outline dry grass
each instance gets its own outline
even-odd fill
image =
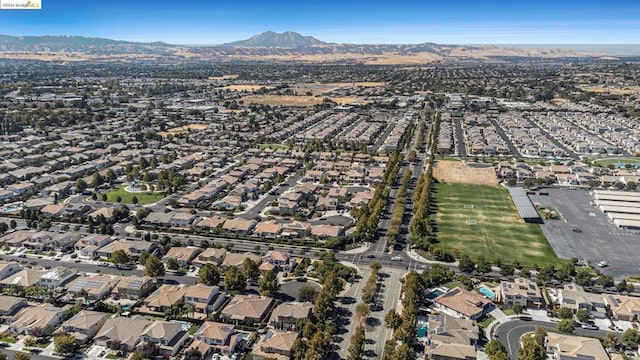
[[[486,185],[492,185],[494,186],[498,184],[498,180],[492,167],[482,168],[476,168],[468,167],[463,161],[436,161],[434,169],[434,177],[441,182],[450,183],[460,183]]]
[[[249,91],[251,92],[264,88],[269,90],[274,88],[273,86],[257,85],[236,84],[230,85],[229,85],[219,88],[222,89],[234,91]]]
[[[274,95],[267,94],[265,95],[251,95],[243,97],[242,100],[247,104],[260,104],[274,106],[307,107],[315,106],[322,103],[324,98],[323,97],[307,96]],[[330,97],[331,100],[339,104],[361,103],[366,102],[354,97],[336,97],[332,98]]]
[[[207,79],[212,80],[229,80],[238,78],[240,76],[237,74],[227,74],[229,75],[225,75],[214,77],[210,77]]]
[[[164,137],[168,135],[173,135],[192,130],[200,131],[208,128],[208,125],[204,124],[188,124],[190,125],[186,125],[170,129],[166,131],[157,133],[161,136]]]
[[[636,94],[640,92],[640,86],[627,86],[623,88],[613,87],[606,85],[578,85],[577,87],[585,92],[596,93],[604,93],[616,95],[625,95]]]

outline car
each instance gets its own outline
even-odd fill
[[[399,256],[394,256],[390,258],[392,259],[390,260],[395,261],[400,261],[403,259]]]
[[[128,264],[120,264],[119,266],[118,264],[118,269],[123,270],[132,270],[134,269],[134,265]]]
[[[599,327],[595,325],[586,323],[584,324],[582,324],[581,327],[582,329],[593,330],[599,330]]]
[[[575,228],[571,230],[575,233],[582,233],[582,230],[578,228]]]
[[[375,255],[371,254],[369,254],[365,257],[370,258],[375,258]]]
[[[607,261],[600,261],[597,265],[600,267],[607,267],[609,265]]]
[[[296,278],[296,281],[301,282],[307,282],[307,278],[305,277],[301,277],[303,276]]]
[[[22,253],[17,256],[19,258],[26,258],[26,254]]]
[[[113,263],[108,263],[107,267],[108,266],[110,268],[117,268],[117,265]]]

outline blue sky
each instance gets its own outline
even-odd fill
[[[242,39],[266,30],[281,31],[292,30],[330,42],[371,43],[407,43],[432,42],[449,44],[640,44],[640,1],[634,0],[621,1],[527,0],[498,1],[484,0],[467,1],[463,0],[397,0],[393,1],[305,0],[288,1],[280,0],[170,0],[42,0],[42,10],[0,10],[0,34],[15,35],[73,35],[92,36],[135,41],[162,41],[179,44],[215,44]]]

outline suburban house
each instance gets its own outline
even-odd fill
[[[170,308],[177,302],[183,299],[186,292],[186,288],[181,286],[164,284],[159,287],[159,288],[144,299],[143,304],[149,311],[154,312],[164,313],[164,311]]]
[[[278,271],[282,271],[286,273],[292,272],[295,268],[296,264],[295,260],[289,257],[289,255],[280,251],[273,250],[269,250],[262,258],[262,262],[266,262],[274,266]]]
[[[604,300],[609,309],[613,319],[625,321],[638,321],[640,313],[640,298],[616,294],[603,294]]]
[[[20,271],[23,268],[17,262],[13,261],[0,261],[0,280],[8,277]]]
[[[80,257],[92,259],[96,257],[96,251],[101,248],[113,241],[109,235],[91,234],[79,240],[75,245],[75,249],[80,252]]]
[[[498,291],[496,293],[497,300],[510,307],[516,304],[518,304],[523,307],[538,308],[544,307],[545,303],[540,289],[536,282],[522,277],[520,277],[510,281],[502,281]]]
[[[493,303],[486,298],[476,293],[457,287],[448,292],[439,296],[433,300],[437,307],[439,309],[445,312],[449,312],[454,315],[459,316],[463,316],[468,319],[475,320],[481,317],[493,309]]]
[[[130,317],[118,316],[120,317],[111,318],[106,321],[95,336],[94,339],[95,344],[106,347],[111,347],[112,344],[116,343],[120,343],[120,349],[124,351],[129,351],[133,349],[140,339],[140,336],[148,326],[152,325],[152,321],[148,320],[141,316],[134,316]]]
[[[580,309],[584,309],[590,312],[594,318],[605,318],[607,313],[605,301],[603,295],[593,293],[585,292],[583,288],[576,284],[569,284],[559,291],[559,300],[562,307],[566,307],[574,311],[574,312]]]
[[[46,303],[35,306],[29,306],[21,310],[16,316],[13,322],[9,326],[9,330],[14,334],[31,334],[32,330],[36,328],[42,329],[43,332],[50,334],[56,326],[60,324],[64,318],[64,311],[67,307],[60,308]]]
[[[609,356],[601,343],[598,339],[569,335],[561,334],[553,332],[548,332],[546,339],[546,348],[547,352],[553,359],[574,360],[588,359],[595,360],[610,360]]]
[[[248,252],[243,253],[228,253],[221,264],[221,268],[226,269],[232,266],[241,267],[245,259],[248,258],[254,261],[255,263],[260,264],[262,259],[262,257],[258,255]]]
[[[4,288],[11,287],[27,287],[36,285],[40,283],[40,278],[49,271],[46,270],[24,269],[0,281],[0,286]]]
[[[219,287],[215,286],[208,286],[199,282],[198,284],[187,286],[184,296],[185,305],[193,304],[198,312],[207,314],[218,310],[223,305],[227,298],[221,293]]]
[[[253,220],[249,220],[241,218],[234,218],[232,219],[226,220],[222,226],[222,229],[228,232],[231,232],[239,234],[243,234],[245,235],[250,233],[257,224],[257,221]]]
[[[188,331],[183,328],[182,324],[175,322],[155,321],[142,332],[140,336],[140,342],[137,346],[138,349],[142,349],[145,344],[157,344],[159,347],[160,356],[174,356],[178,353],[182,346],[188,338]]]
[[[121,277],[105,275],[96,275],[90,276],[84,275],[78,277],[66,285],[67,293],[77,297],[81,296],[89,300],[101,300],[107,297],[113,290],[120,280]]]
[[[194,258],[203,250],[197,247],[190,246],[188,247],[171,247],[168,251],[163,258],[163,262],[167,262],[171,258],[175,259],[179,266],[183,267],[189,265]]]
[[[131,260],[137,260],[142,252],[146,252],[150,254],[154,254],[158,248],[158,244],[156,242],[144,241],[135,241],[122,239],[120,240],[111,242],[97,250],[97,255],[102,258],[107,259],[116,251],[123,250]]]
[[[310,302],[285,302],[275,307],[272,312],[269,321],[270,326],[278,330],[294,330],[297,322],[302,319],[308,318],[313,308],[313,304]]]
[[[211,353],[220,353],[224,355],[230,355],[238,350],[238,346],[242,339],[241,334],[236,332],[234,325],[221,323],[210,321],[205,321],[194,335],[194,340],[190,346],[190,348],[196,348],[200,350],[204,358],[208,358]]]
[[[4,295],[0,295],[0,324],[7,324],[13,322],[14,318],[18,311],[28,305],[26,299],[17,297]]]
[[[254,346],[251,354],[252,360],[265,360],[269,359],[280,360],[288,360],[291,358],[293,345],[299,335],[298,332],[290,331],[279,331],[269,329],[267,333],[260,337]]]
[[[155,287],[155,285],[152,278],[147,276],[142,277],[132,276],[122,277],[118,283],[113,291],[116,294],[121,298],[126,299],[138,299],[143,298],[152,291]]]
[[[78,270],[67,268],[63,266],[58,267],[48,271],[40,277],[39,285],[45,288],[54,289],[60,287],[68,282],[76,276]]]
[[[272,298],[262,296],[250,295],[235,295],[229,302],[220,313],[220,317],[221,321],[229,323],[251,325],[263,322],[273,306],[274,302]]]
[[[62,332],[70,334],[81,344],[84,344],[91,340],[98,332],[102,327],[110,315],[106,313],[86,310],[82,310],[62,324],[61,328]]]
[[[206,263],[212,263],[216,265],[220,265],[224,259],[227,253],[227,250],[223,248],[207,248],[202,251],[192,262],[195,264],[202,265]]]
[[[440,314],[438,315],[432,315],[428,316],[428,338],[431,343],[450,344],[476,345],[481,337],[479,327],[471,320],[463,318],[458,318],[445,314]]]

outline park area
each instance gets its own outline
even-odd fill
[[[117,189],[110,191],[106,193],[108,202],[117,202],[130,204],[133,203],[133,197],[135,196],[137,200],[137,203],[142,204],[153,203],[158,201],[164,198],[165,196],[163,192],[129,192],[125,190],[126,186],[122,186]],[[119,197],[120,201],[117,201]]]
[[[593,161],[595,165],[603,166],[607,166],[612,165],[619,168],[623,168],[627,166],[634,167],[640,167],[640,158],[632,157],[612,157],[614,158],[597,159]]]
[[[437,247],[450,251],[457,250],[474,258],[481,255],[492,261],[499,259],[504,262],[516,261],[523,265],[537,265],[541,266],[560,263],[542,231],[539,225],[525,223],[519,216],[507,190],[496,186],[452,183],[436,183],[433,195],[433,205],[438,209],[434,218],[437,228],[436,238],[438,242]]]

